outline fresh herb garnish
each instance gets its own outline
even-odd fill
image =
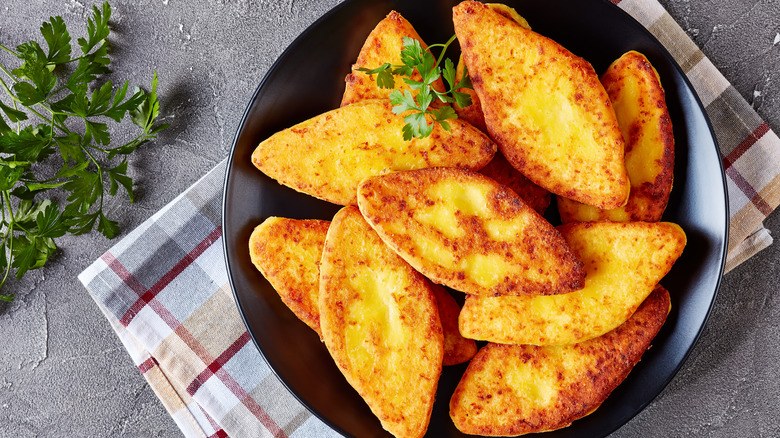
[[[0,44],[0,49],[12,55],[21,63],[12,70],[0,61],[0,86],[5,92],[6,102],[0,97],[0,218],[0,288],[6,281],[12,268],[18,280],[28,271],[42,267],[57,248],[53,240],[68,233],[77,235],[96,230],[111,239],[119,232],[118,224],[102,211],[106,186],[109,196],[116,196],[121,185],[132,203],[134,199],[133,182],[128,173],[127,155],[153,138],[168,124],[154,124],[160,112],[157,96],[157,76],[155,71],[149,93],[137,88],[129,95],[128,82],[116,87],[109,81],[100,84],[100,76],[110,72],[106,39],[109,35],[110,4],[104,2],[101,10],[93,6],[93,13],[87,24],[87,37],[77,39],[78,49],[73,50],[70,35],[63,19],[59,16],[51,18],[39,27],[46,47],[33,40],[22,44],[14,50]],[[135,138],[120,146],[112,146],[108,121],[121,122],[127,115],[142,130]],[[52,199],[42,197],[50,190],[55,199],[61,192],[65,204],[62,208]],[[11,301],[14,294],[0,294],[0,300]]]
[[[456,82],[456,69],[451,59],[443,56],[456,37],[452,36],[445,44],[433,44],[425,50],[419,40],[408,37],[403,37],[403,48],[401,52],[402,65],[385,63],[375,69],[361,68],[357,69],[369,75],[376,75],[377,85],[381,88],[393,88],[395,84],[395,76],[401,76],[403,80],[413,90],[418,92],[414,96],[408,89],[403,92],[395,90],[390,93],[389,97],[393,105],[393,112],[397,114],[413,111],[404,118],[403,136],[405,140],[428,137],[431,133],[435,123],[439,123],[445,130],[450,131],[450,126],[447,120],[457,119],[457,114],[451,106],[447,105],[431,108],[431,104],[437,99],[444,104],[456,103],[461,109],[472,104],[469,94],[457,91],[462,88],[473,88],[467,71],[465,71],[461,79]],[[446,91],[441,92],[432,87],[433,83],[442,76],[449,87]],[[442,47],[437,59],[430,50],[436,47]],[[421,80],[412,79],[415,70],[419,73]],[[440,68],[444,59],[444,68]],[[428,121],[429,116],[432,123]]]

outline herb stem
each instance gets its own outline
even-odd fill
[[[67,84],[60,87],[56,90],[50,93],[50,97],[56,96],[58,93],[67,88]]]
[[[97,169],[100,174],[100,175],[102,179],[102,168],[97,160],[88,149],[84,145],[80,145],[81,149],[88,155],[90,159],[97,168]]]
[[[26,108],[47,123],[57,127],[66,133],[69,132],[66,127],[60,124],[55,123],[54,117],[50,119],[45,116],[31,107],[26,106]],[[22,103],[10,89],[4,81],[0,77],[0,83],[14,103],[15,109],[17,103]],[[56,114],[55,112],[41,103],[40,104],[41,106],[53,115]]]
[[[109,153],[110,151],[110,149],[108,149],[102,148],[91,144],[87,145],[87,146],[94,150],[96,150],[105,153]]]
[[[449,46],[456,38],[456,35],[453,35],[446,43],[442,44],[434,44],[428,47],[428,49],[432,48],[433,47],[442,47],[442,49],[434,67],[439,66],[444,58],[444,57]]]
[[[13,242],[14,242],[12,234],[13,232],[13,223],[14,222],[10,223],[6,233],[3,237],[3,247],[6,243],[6,239],[8,239],[8,254],[6,262],[6,268],[2,280],[0,280],[0,288],[5,283],[9,275],[11,267],[10,255],[12,254],[13,250]],[[7,301],[10,299],[13,299],[13,294],[8,295],[0,295],[0,299]]]
[[[14,51],[8,48],[1,44],[0,45],[0,49],[4,50],[15,56],[18,54]]]
[[[21,103],[17,97],[16,97],[2,78],[0,78],[0,84],[5,90],[9,96],[14,102],[18,102]]]
[[[30,111],[36,115],[40,118],[47,123],[51,124],[53,123],[53,119],[50,119],[45,116],[31,107],[27,107],[29,111]]]
[[[16,123],[16,134],[19,135],[21,131],[21,123],[22,122],[18,121]],[[14,109],[18,110],[17,101],[13,100]]]
[[[16,83],[18,81],[15,75],[13,75],[1,62],[0,65],[0,69]]]
[[[78,39],[81,55],[73,50],[72,39],[61,17],[51,18],[51,23],[40,28],[48,47],[48,56],[35,40],[19,45],[17,50],[0,44],[0,54],[6,52],[19,62],[18,66],[4,55],[0,67],[0,97],[8,103],[3,110],[14,123],[7,123],[1,118],[3,152],[0,156],[0,234],[0,289],[12,281],[11,270],[19,280],[30,270],[42,268],[56,247],[53,240],[66,234],[77,235],[87,233],[95,229],[107,238],[116,237],[120,225],[107,217],[103,209],[107,196],[115,196],[119,186],[123,186],[133,200],[133,181],[127,174],[127,156],[168,125],[153,125],[159,114],[156,71],[152,80],[150,93],[140,92],[127,96],[128,82],[117,88],[109,81],[98,87],[101,76],[109,72],[110,57],[105,45],[109,34],[110,4],[105,0],[101,8],[92,6],[93,15],[87,22],[86,37]],[[128,143],[115,148],[103,116],[120,123],[128,115],[132,123],[142,130]],[[64,192],[65,207],[62,211],[51,198],[35,201],[41,193],[53,189]],[[37,165],[48,160],[58,149],[62,167],[52,176],[51,167]],[[68,63],[74,68],[70,74],[55,66]],[[0,293],[0,302],[13,300],[13,294]],[[114,166],[113,159],[119,156],[125,157],[120,165]],[[79,123],[82,118],[86,128]]]
[[[59,129],[65,134],[71,133],[69,132],[71,131],[60,122],[57,122],[54,116],[63,113],[56,112],[49,107],[43,104],[44,102],[38,104],[53,116],[49,119],[30,107],[27,108],[35,114],[48,123],[50,123],[52,127],[52,131],[55,126]]]
[[[10,199],[9,192],[8,190],[4,190],[3,193],[4,198],[9,215],[11,220],[10,223],[12,225],[16,222],[14,216]]]
[[[3,197],[11,219],[9,223],[6,232],[3,237],[3,245],[4,247],[8,238],[8,249],[5,272],[1,281],[0,282],[0,288],[6,282],[11,268],[11,257],[13,257],[13,245],[14,241],[13,236],[15,221],[10,200],[9,191],[4,189],[3,193]],[[0,295],[0,297],[7,297],[12,300],[14,295],[10,295]],[[5,208],[3,208],[3,216],[5,222]],[[6,301],[7,299],[2,299]]]
[[[69,60],[62,63],[65,64],[75,62],[85,58],[90,55],[89,54],[85,54],[83,55]],[[50,63],[46,65],[50,65],[53,63]]]
[[[88,155],[90,159],[97,168],[98,178],[99,183],[101,188],[99,196],[100,201],[99,204],[98,211],[102,211],[103,205],[104,196],[103,189],[103,170],[96,158],[92,154],[89,149],[81,145],[81,149]]]

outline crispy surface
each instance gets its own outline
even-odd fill
[[[319,308],[323,339],[335,362],[348,381],[364,399],[386,430],[398,437],[422,437],[426,431],[442,366],[443,338],[436,300],[427,280],[388,248],[363,219],[356,207],[345,207],[336,214],[327,235],[321,263]]]
[[[409,37],[420,41],[423,48],[427,47],[411,24],[396,11],[391,11],[384,19],[380,21],[367,38],[349,75],[346,76],[346,88],[342,99],[341,106],[367,99],[387,98],[393,90],[410,91],[413,95],[417,92],[411,89],[401,78],[395,78],[395,88],[379,88],[376,83],[376,77],[356,70],[362,68],[374,69],[386,62],[391,64],[398,65],[402,64],[400,53],[403,47],[403,37]],[[438,90],[443,91],[444,87],[442,82],[439,78],[432,86]],[[419,81],[421,77],[416,71],[412,78]]]
[[[249,241],[250,256],[253,263],[275,289],[283,301],[295,315],[315,331],[322,339],[318,306],[319,286],[319,266],[327,232],[330,222],[319,220],[299,220],[276,217],[269,217],[254,229]]]
[[[444,352],[443,365],[447,366],[459,364],[468,361],[476,354],[477,350],[476,342],[474,340],[465,338],[460,334],[458,326],[458,317],[460,310],[460,306],[445,288],[439,285],[431,283],[431,286],[435,294],[437,300],[439,313],[444,335]]]
[[[486,3],[484,4],[493,10],[493,11],[510,19],[514,21],[521,26],[525,28],[530,30],[531,28],[529,24],[526,19],[519,14],[515,9],[507,5],[499,3]]]
[[[481,103],[488,131],[510,163],[537,184],[554,193],[602,208],[615,208],[625,203],[630,187],[623,158],[624,142],[608,97],[591,65],[553,41],[522,26],[512,19],[479,2],[465,1],[453,8],[455,31],[460,43],[464,60]]]
[[[457,91],[469,94],[473,104],[461,109],[458,105],[452,105],[459,117],[486,133],[487,131],[484,116],[479,98],[475,90],[471,88],[462,88]],[[522,26],[530,30],[531,28],[527,21],[512,8],[503,4],[496,4],[488,3],[486,5],[505,16],[512,19]],[[460,55],[456,69],[456,82],[462,78],[465,64],[463,62],[462,54]]]
[[[435,282],[466,293],[489,296],[502,295],[565,293],[582,287],[583,273],[582,266],[559,233],[543,218],[521,200],[513,191],[478,173],[455,168],[431,168],[372,177],[362,182],[358,189],[358,205],[365,218],[388,245],[416,269]]]
[[[497,146],[483,133],[465,122],[458,120],[450,121],[451,132],[446,132],[438,123],[429,137],[404,141],[402,136],[403,116],[394,114],[388,99],[362,101],[330,111],[272,135],[257,147],[252,156],[253,164],[268,176],[293,189],[336,204],[345,205],[356,205],[356,191],[358,183],[366,177],[391,171],[440,166],[449,167],[464,167],[478,171],[492,159]]]
[[[481,173],[510,188],[522,198],[524,202],[542,216],[551,202],[551,195],[548,191],[532,182],[513,167],[499,151],[487,166],[480,170]]]
[[[515,192],[539,214],[544,214],[551,201],[550,193],[546,190],[532,182],[511,165],[501,153],[497,153],[491,162],[479,172],[516,191]],[[469,94],[473,104],[463,108],[453,104],[453,107],[460,118],[486,133],[487,131],[479,97],[474,89],[467,88],[457,90]],[[529,23],[511,7],[501,4],[486,4],[493,10],[512,19],[522,26],[530,30]],[[456,82],[462,78],[465,64],[461,53],[456,70]]]
[[[488,133],[485,121],[481,103],[475,90],[471,88],[459,88],[457,91],[468,94],[471,98],[472,104],[463,108],[454,103],[452,106],[459,118],[464,120],[479,129],[483,132]],[[461,53],[456,69],[456,83],[462,79],[465,66],[462,55]]]
[[[563,223],[607,220],[618,221],[642,221],[655,222],[660,220],[666,207],[672,187],[674,160],[674,141],[671,121],[665,101],[665,94],[657,73],[644,55],[631,50],[613,63],[602,76],[601,80],[613,105],[626,144],[625,161],[631,185],[631,191],[626,205],[612,210],[603,210],[560,197],[557,202]]]
[[[581,343],[558,346],[543,346],[489,344],[481,349],[469,365],[450,401],[450,415],[459,431],[469,434],[495,436],[513,436],[562,428],[594,411],[625,378],[640,359],[666,320],[670,307],[669,292],[659,286],[626,322],[602,336]]]
[[[678,225],[664,222],[631,222],[625,223],[605,222],[567,224],[558,228],[576,255],[585,265],[586,276],[584,288],[568,294],[545,296],[484,297],[468,296],[459,317],[459,326],[462,335],[469,338],[507,344],[553,345],[581,342],[606,333],[626,321],[670,269],[682,252],[686,242],[686,235]]]

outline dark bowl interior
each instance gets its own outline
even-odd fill
[[[453,33],[451,10],[457,0],[400,0],[356,1],[342,3],[307,29],[280,57],[260,84],[246,111],[230,155],[225,185],[223,220],[225,253],[231,285],[240,311],[254,341],[273,370],[292,393],[316,415],[343,435],[360,437],[389,436],[356,392],[348,385],[315,333],[293,315],[250,261],[247,244],[251,230],[269,216],[328,219],[341,207],[306,196],[280,185],[255,169],[249,158],[256,145],[275,132],[338,106],[344,87],[344,79],[370,30],[391,10],[397,10],[414,25],[425,42],[445,42]],[[671,380],[689,354],[704,325],[717,292],[724,267],[728,225],[725,179],[713,133],[701,104],[679,67],[659,42],[636,21],[606,0],[506,1],[526,18],[536,31],[552,38],[591,63],[599,74],[625,51],[636,50],[646,55],[658,71],[665,89],[676,141],[675,187],[664,220],[680,224],[688,235],[688,247],[662,283],[672,294],[673,310],[651,349],[629,376],[594,413],[561,430],[544,434],[544,438],[604,436],[614,431],[643,409]],[[466,366],[460,365],[443,370],[427,437],[461,437],[448,416],[448,401]]]

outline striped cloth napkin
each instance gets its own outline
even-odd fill
[[[726,273],[773,242],[769,232],[763,225],[763,221],[780,203],[780,139],[714,66],[661,5],[654,0],[609,0],[632,16],[650,31],[667,49],[684,71],[700,98],[712,123],[723,158],[723,164],[726,173],[730,213],[730,225]]]
[[[222,249],[221,211],[222,187],[226,165],[224,160],[186,191],[128,235],[80,274],[79,279],[87,288],[150,385],[186,437],[317,437],[340,436],[308,412],[285,388],[268,367],[252,342],[239,314],[229,287]]]
[[[223,161],[184,193],[128,235],[85,270],[79,277],[109,321],[132,358],[186,437],[265,437],[326,437],[339,435],[305,409],[284,387],[268,367],[253,344],[238,312],[228,285],[221,240],[221,188],[226,167]],[[761,222],[777,206],[780,199],[780,140],[686,35],[659,3],[653,0],[612,0],[652,32],[668,49],[682,67],[700,96],[713,123],[722,153],[728,181],[731,222],[727,271],[770,244],[773,240]]]

